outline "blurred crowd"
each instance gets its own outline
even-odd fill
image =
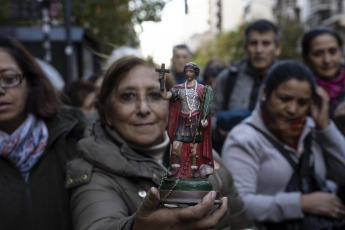
[[[279,59],[282,49],[280,29],[271,21],[260,19],[249,24],[243,33],[245,57],[240,61],[229,65],[218,57],[211,57],[202,69],[193,63],[191,49],[184,43],[173,47],[170,67],[165,75],[156,71],[160,64],[144,58],[135,49],[128,47],[118,48],[102,67],[87,78],[74,80],[61,88],[54,87],[37,61],[19,42],[3,33],[0,37],[0,229],[64,230],[75,229],[225,229],[338,230],[345,229],[345,68],[343,64],[343,40],[337,31],[331,28],[319,26],[306,31],[300,41],[302,61]],[[170,180],[187,177],[194,179],[207,178],[213,188],[196,204],[179,207],[163,205],[159,188],[165,175]],[[208,116],[201,108],[206,100],[202,93],[207,89],[213,97]],[[212,168],[202,171],[202,165],[208,165]]]

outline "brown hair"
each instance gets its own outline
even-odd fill
[[[87,96],[92,93],[96,93],[97,89],[95,85],[91,82],[84,80],[79,79],[72,82],[64,87],[63,91],[66,96],[62,99],[64,103],[72,106],[81,107],[83,104]]]
[[[47,118],[57,113],[61,104],[57,91],[52,85],[47,77],[43,71],[37,63],[33,57],[26,49],[26,48],[13,38],[8,37],[6,36],[0,35],[0,48],[11,56],[16,62],[20,68],[23,74],[23,77],[28,80],[31,89],[28,95],[26,103],[26,111],[35,115],[42,118]]]

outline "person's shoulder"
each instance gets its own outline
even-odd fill
[[[57,113],[49,117],[43,119],[48,126],[48,130],[49,128],[49,126],[53,126],[58,125],[63,126],[67,124],[68,125],[72,125],[73,123],[77,123],[85,120],[82,113],[76,108],[69,106],[64,105],[60,107]]]
[[[243,59],[237,62],[232,63],[229,67],[225,68],[218,74],[217,78],[222,79],[227,79],[229,77],[235,77],[245,68],[247,61],[247,59]]]
[[[230,139],[231,139],[241,145],[243,144],[254,143],[260,142],[261,138],[261,134],[256,130],[250,124],[257,126],[257,124],[253,124],[251,118],[250,120],[250,117],[243,121],[233,127],[228,135]],[[262,126],[257,128],[262,129]]]
[[[246,58],[244,58],[239,61],[235,62],[228,67],[229,71],[232,73],[237,73],[241,71],[242,70],[247,67],[248,63],[248,59]]]
[[[87,123],[87,119],[83,113],[82,113],[80,109],[72,106],[64,106],[62,107],[61,108],[61,112],[60,114],[65,117],[69,119],[71,119],[77,122],[77,127],[83,130],[86,128]]]
[[[85,116],[82,114],[80,110],[74,107],[65,105],[60,108],[60,109],[58,113],[53,116],[49,118],[45,119],[48,129],[51,132],[64,132],[62,131],[68,132],[73,135],[75,135],[81,138],[87,124]]]
[[[93,165],[87,161],[81,158],[74,158],[66,163],[66,171],[67,177],[66,184],[66,188],[70,188],[78,186],[89,183],[91,178],[91,176],[93,169]]]

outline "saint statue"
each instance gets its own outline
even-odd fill
[[[186,82],[177,85],[167,92],[165,88],[161,89],[161,96],[165,99],[170,100],[169,114],[168,133],[172,146],[170,157],[170,169],[167,174],[166,181],[176,181],[175,186],[183,179],[198,179],[205,180],[209,175],[213,173],[213,162],[211,136],[211,119],[209,115],[212,104],[212,97],[213,95],[211,87],[199,84],[196,80],[200,72],[199,66],[192,62],[188,62],[184,68],[184,73],[186,77]],[[156,71],[161,73],[160,81],[164,80],[164,75],[162,70],[156,68]]]

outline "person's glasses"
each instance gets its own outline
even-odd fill
[[[21,84],[22,80],[22,75],[20,74],[7,74],[5,75],[0,75],[0,86],[3,88],[7,88],[14,87],[20,84]]]

